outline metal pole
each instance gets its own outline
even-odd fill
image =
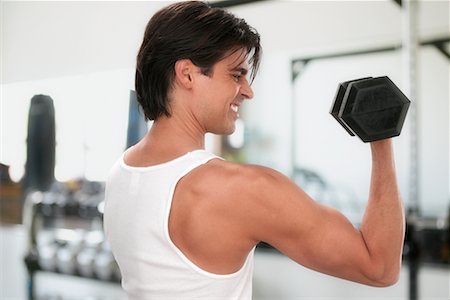
[[[417,0],[403,0],[403,39],[404,77],[405,92],[412,101],[409,111],[410,131],[410,176],[409,207],[417,214],[419,210],[419,182],[418,178],[419,170],[419,130],[419,117],[417,111],[420,105],[417,90],[417,52],[418,48],[417,25],[417,8],[418,4]]]
[[[405,91],[411,100],[411,105],[409,110],[410,132],[410,162],[409,203],[409,211],[410,215],[408,219],[413,222],[408,225],[409,237],[409,246],[410,250],[408,254],[409,266],[409,300],[418,300],[418,288],[419,257],[416,242],[416,227],[414,223],[419,213],[419,166],[419,117],[418,115],[419,99],[417,91],[417,68],[418,32],[418,4],[417,0],[402,0],[403,12],[403,39],[404,77]]]

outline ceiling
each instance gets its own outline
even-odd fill
[[[69,2],[61,1],[43,2],[1,1],[1,84],[121,69],[134,67],[135,59],[147,21],[157,10],[169,3],[168,1],[108,2],[97,2],[83,1]],[[272,0],[230,7],[230,11],[243,18],[261,33],[265,56],[274,53],[286,53],[286,55],[301,55],[332,52],[338,49],[350,49],[371,46],[397,44],[401,42],[402,32],[402,9],[394,0],[365,1],[286,1]],[[449,19],[449,1],[424,1],[419,2],[419,35],[421,39],[430,39],[450,36]]]

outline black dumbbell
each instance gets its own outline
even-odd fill
[[[374,78],[370,77],[362,78],[345,82],[339,84],[335,99],[331,108],[330,113],[347,131],[352,136],[357,135],[363,142],[370,142],[397,136],[400,134],[410,103],[408,99],[392,81],[387,76]]]

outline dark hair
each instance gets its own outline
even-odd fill
[[[214,64],[225,57],[229,52],[234,50],[245,49],[251,65],[251,80],[253,80],[258,69],[261,55],[260,37],[258,33],[243,20],[222,9],[210,7],[207,3],[196,1],[190,1],[172,4],[158,11],[150,20],[146,28],[143,41],[137,57],[137,62],[135,78],[135,86],[138,101],[143,108],[146,119],[154,120],[163,115],[170,116],[170,111],[168,95],[175,75],[174,67],[177,60],[184,59],[189,59],[202,70],[203,74],[209,75]]]

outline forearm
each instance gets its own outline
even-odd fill
[[[401,257],[404,238],[405,225],[404,210],[397,183],[394,158],[391,140],[382,140],[371,144],[372,156],[372,173],[369,198],[361,228],[361,232],[374,265],[376,276],[389,278],[396,277],[401,264]]]

